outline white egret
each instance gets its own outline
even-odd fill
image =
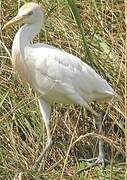
[[[12,25],[18,23],[22,23],[24,24],[18,31],[15,36],[12,47],[12,63],[15,69],[22,79],[29,83],[38,95],[39,106],[46,127],[47,135],[47,142],[45,147],[36,161],[33,168],[36,169],[40,164],[43,158],[45,153],[50,146],[52,141],[50,131],[49,125],[49,121],[51,109],[51,104],[54,102],[61,103],[74,104],[78,104],[82,106],[88,110],[95,115],[97,119],[100,119],[100,115],[91,108],[90,103],[94,101],[98,102],[111,100],[115,93],[111,87],[107,82],[103,79],[89,66],[83,62],[77,57],[62,50],[52,46],[42,43],[32,44],[31,42],[35,36],[39,33],[41,29],[44,24],[44,15],[40,5],[32,2],[27,3],[20,8],[17,16],[12,19],[6,23],[3,29],[8,29]],[[103,141],[99,139],[99,155],[97,159],[96,163],[104,163]]]

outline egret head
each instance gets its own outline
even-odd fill
[[[17,15],[12,19],[4,25],[3,29],[7,29],[11,26],[18,23],[30,24],[34,24],[38,22],[41,24],[45,23],[44,22],[44,14],[42,10],[40,5],[36,3],[30,2],[31,3],[27,3],[20,8]]]

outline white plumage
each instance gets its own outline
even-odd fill
[[[31,49],[31,52],[29,57],[30,61],[28,61],[28,67],[29,67],[31,63],[31,59],[37,63],[35,64],[34,62],[33,67],[34,68],[30,68],[31,73],[30,71],[31,77],[33,73],[34,75],[34,84],[36,84],[36,90],[40,92],[44,97],[45,100],[49,102],[75,103],[78,104],[83,105],[83,101],[86,101],[86,103],[89,103],[93,101],[103,100],[110,99],[114,93],[112,89],[107,83],[107,82],[100,77],[91,67],[84,63],[77,57],[58,49],[48,47],[44,47],[42,44],[42,47],[34,48],[34,45]],[[40,55],[37,59],[37,57],[36,53]],[[82,99],[82,103],[81,101],[80,99]]]
[[[50,104],[54,102],[72,104],[72,103],[77,104],[83,106],[97,116],[99,115],[89,106],[92,101],[109,101],[115,94],[115,93],[105,80],[100,77],[91,67],[84,63],[77,57],[62,50],[46,44],[32,44],[31,42],[35,35],[38,34],[44,22],[44,16],[40,6],[35,3],[28,3],[23,6],[20,9],[17,16],[7,23],[4,27],[4,29],[8,28],[9,26],[18,22],[24,22],[24,25],[20,28],[15,37],[12,48],[12,62],[15,69],[23,80],[29,83],[39,96],[39,103],[44,122],[46,126],[48,139],[46,147],[37,160],[34,167],[37,167],[47,149],[51,143],[51,139],[49,127],[49,118],[51,109]]]

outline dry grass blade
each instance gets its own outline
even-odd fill
[[[126,152],[125,151],[126,155],[126,168],[125,175],[125,179],[127,179],[127,1],[125,0],[125,17],[126,31],[126,35],[125,50],[125,150]]]

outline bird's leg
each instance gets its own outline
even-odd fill
[[[109,161],[105,159],[104,146],[104,142],[102,138],[101,137],[98,141],[99,150],[99,154],[98,157],[89,159],[86,159],[86,162],[90,162],[95,160],[94,166],[100,164],[102,164],[103,168],[105,166],[105,162],[107,162]],[[99,133],[97,134],[102,135],[103,135],[102,123],[102,119],[101,115],[98,115],[98,117],[96,121],[96,126]]]
[[[43,120],[45,124],[47,135],[47,140],[46,145],[44,149],[39,156],[35,162],[35,163],[32,169],[35,170],[39,167],[39,164],[40,166],[39,170],[41,168],[43,161],[44,156],[47,151],[49,148],[52,142],[50,131],[49,124],[49,119],[51,110],[51,106],[47,103],[41,98],[39,100],[39,105],[40,109],[43,119]]]
[[[98,157],[89,159],[80,159],[80,161],[90,162],[94,162],[93,163],[89,165],[89,166],[82,169],[78,170],[76,174],[79,174],[84,171],[91,169],[91,168],[99,165],[100,164],[101,164],[103,168],[105,166],[105,162],[107,162],[109,161],[105,159],[104,150],[104,143],[103,139],[100,138],[98,141],[99,145],[99,153]],[[93,113],[97,118],[96,124],[98,131],[100,135],[103,134],[102,123],[102,117],[99,113],[98,115],[94,110],[93,111],[91,107],[86,108]]]
[[[99,154],[97,160],[94,162],[97,164],[102,164],[103,168],[105,164],[105,160],[104,157],[105,159],[104,148],[104,143],[103,139],[99,139],[99,143],[98,141],[99,145]],[[102,121],[101,116],[97,118],[99,119],[96,121],[96,125],[99,133],[101,136],[103,134],[102,123]]]

